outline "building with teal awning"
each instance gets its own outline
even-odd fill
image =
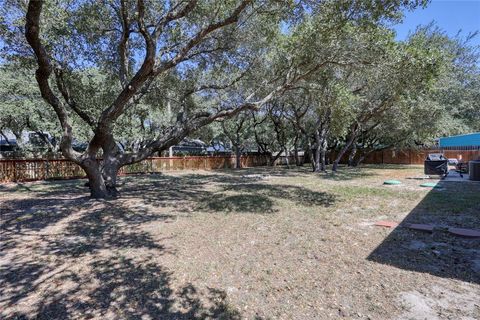
[[[472,133],[468,134],[445,137],[442,137],[438,139],[438,144],[440,148],[453,147],[480,147],[480,132],[475,132],[477,133]]]

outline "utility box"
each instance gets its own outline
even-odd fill
[[[480,181],[480,160],[471,160],[473,161],[469,161],[469,180],[476,181]]]

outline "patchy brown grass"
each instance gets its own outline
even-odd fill
[[[236,171],[199,172],[179,172],[123,178],[122,198],[114,201],[93,201],[88,199],[84,180],[0,185],[1,219],[0,294],[0,318],[87,319],[205,319],[328,319],[335,318],[384,319],[480,319],[480,241],[455,237],[439,228],[431,235],[400,227],[392,230],[372,226],[376,220],[390,220],[472,228],[480,228],[480,183],[443,183],[444,189],[434,190],[419,187],[420,181],[406,178],[422,174],[422,168],[413,166],[369,166],[358,169],[343,168],[338,174],[312,174],[305,168],[259,168]],[[404,184],[397,186],[383,186],[385,179],[400,179]]]

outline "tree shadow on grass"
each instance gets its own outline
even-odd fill
[[[25,290],[23,296],[17,296],[16,300],[10,299],[7,308],[0,311],[3,319],[89,319],[93,318],[100,319],[106,318],[125,319],[240,319],[240,313],[226,303],[226,295],[224,291],[209,288],[200,291],[190,284],[177,289],[171,289],[172,272],[155,263],[151,262],[152,256],[144,259],[133,259],[122,256],[111,256],[113,257],[95,259],[86,265],[85,269],[89,270],[88,274],[80,274],[67,270],[63,270],[48,279],[51,284],[56,283],[56,290],[51,288],[44,290],[42,299],[36,302],[33,311],[20,311],[8,312],[8,306],[31,294],[31,290]]]
[[[34,286],[34,282],[40,278],[43,274],[52,271],[47,269],[46,265],[38,262],[22,260],[12,262],[5,266],[0,266],[0,304],[7,302],[7,306],[15,304],[18,301],[28,296]],[[0,314],[1,316],[1,309]]]
[[[15,199],[3,201],[0,205],[1,216],[0,223],[0,247],[2,251],[15,246],[16,240],[21,239],[22,236],[26,237],[32,234],[34,235],[46,228],[57,223],[68,216],[72,213],[72,208],[89,207],[89,198],[85,196],[71,199],[49,197],[48,195],[44,198],[38,198],[34,197],[26,199]]]
[[[446,227],[453,227],[479,229],[480,223],[480,184],[444,182],[440,184],[444,189],[430,191],[424,198],[375,250],[371,252],[367,259],[376,262],[411,271],[428,273],[443,278],[450,278],[480,284],[480,239],[458,237],[446,231]],[[433,232],[426,232],[409,229],[407,225],[412,223],[417,224],[430,224],[436,226]]]
[[[214,171],[222,173],[222,175],[234,177],[242,177],[256,175],[267,175],[277,177],[288,177],[292,176],[296,177],[301,176],[307,176],[311,174],[311,168],[307,166],[290,166],[282,165],[280,166],[265,166],[253,167],[237,169],[224,169],[216,170]]]
[[[242,194],[238,195],[225,195],[215,196],[211,199],[203,199],[202,203],[195,209],[200,210],[222,212],[227,212],[225,213],[236,212],[265,213],[270,213],[274,212],[274,202],[267,197],[262,195]]]
[[[203,211],[239,213],[243,212],[262,214],[275,212],[275,200],[287,200],[292,202],[296,205],[329,207],[335,203],[336,199],[334,195],[329,193],[313,191],[304,187],[291,185],[274,185],[263,183],[264,177],[257,173],[252,175],[250,170],[239,174],[187,174],[179,176],[159,175],[151,175],[138,182],[134,186],[127,183],[121,193],[126,193],[128,197],[137,198],[141,197],[145,203],[158,207],[173,207],[181,210],[186,208],[191,209],[187,212]]]
[[[322,179],[327,180],[338,181],[342,181],[362,179],[369,177],[373,177],[379,175],[374,172],[368,168],[364,167],[350,167],[342,166],[335,172],[331,171],[327,171],[327,173],[320,173],[319,176]]]
[[[205,199],[208,206],[212,209],[216,209],[221,210],[223,206],[215,204],[218,202],[223,205],[228,205],[230,203],[241,211],[251,211],[255,209],[254,205],[258,205],[261,209],[269,212],[273,211],[274,200],[287,200],[292,202],[296,205],[309,206],[317,206],[328,207],[334,204],[336,200],[335,195],[329,193],[313,191],[309,189],[302,187],[290,185],[274,185],[259,183],[243,183],[245,184],[231,185],[227,184],[223,186],[222,191],[219,198]],[[241,195],[227,196],[223,192],[236,192]],[[246,204],[249,200],[251,204]]]
[[[157,207],[182,207],[187,203],[194,202],[206,197],[209,197],[213,194],[205,188],[205,185],[213,182],[205,178],[203,179],[188,175],[179,177],[175,176],[160,174],[141,176],[133,182],[133,177],[126,177],[125,184],[120,190],[122,199],[142,199],[143,203],[154,205]]]
[[[77,197],[84,194],[87,189],[84,186],[88,179],[65,179],[63,180],[42,180],[38,181],[9,183],[8,187],[0,185],[0,191],[7,193],[14,193],[27,194],[32,197],[40,198],[45,196],[59,198],[65,196],[65,191],[67,188],[69,192],[69,196]]]
[[[0,319],[87,319],[91,318],[140,319],[240,319],[240,313],[227,303],[225,291],[212,288],[197,288],[191,284],[173,283],[174,273],[159,263],[164,255],[175,255],[175,250],[167,244],[169,238],[154,236],[142,229],[142,225],[152,223],[167,223],[172,221],[174,215],[164,214],[141,207],[131,209],[122,201],[89,201],[83,197],[78,199],[54,198],[58,190],[53,190],[51,196],[45,190],[37,192],[47,195],[47,200],[32,195],[32,200],[8,200],[4,207],[9,210],[2,214],[2,249],[0,263]],[[190,201],[204,194],[197,190],[197,185],[190,185],[184,198]]]
[[[137,228],[136,225],[155,221],[158,222],[165,222],[173,220],[175,216],[169,215],[155,215],[145,212],[142,216],[142,211],[130,214],[128,210],[115,205],[114,207],[92,210],[64,228],[61,234],[50,236],[45,246],[46,254],[65,255],[73,257],[78,257],[89,254],[93,254],[101,250],[132,249],[137,249],[141,248],[155,250],[161,254],[174,253],[152,239],[149,234]]]
[[[175,254],[175,250],[168,245],[169,239],[146,232],[141,225],[153,223],[169,223],[175,218],[175,214],[161,213],[150,208],[175,207],[179,204],[194,206],[199,203],[206,206],[209,211],[224,211],[224,207],[230,207],[233,212],[245,211],[258,213],[273,212],[275,200],[286,199],[296,204],[328,206],[336,201],[332,195],[316,192],[297,186],[275,186],[259,183],[252,183],[252,179],[239,176],[209,175],[195,175],[177,177],[162,175],[135,177],[137,182],[130,184],[128,180],[121,190],[123,199],[116,201],[89,201],[87,187],[83,190],[79,182],[72,183],[74,198],[69,198],[69,183],[63,182],[50,188],[32,189],[30,199],[10,199],[1,207],[7,209],[1,222],[2,234],[2,248],[0,264],[0,319],[42,319],[114,318],[123,319],[237,319],[241,317],[239,311],[227,304],[225,291],[213,288],[198,288],[190,284],[174,283],[174,274],[160,263],[162,257]],[[131,200],[137,201],[133,207],[124,204]],[[215,188],[209,188],[212,183]]]

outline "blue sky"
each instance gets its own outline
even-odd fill
[[[425,25],[433,21],[450,36],[455,36],[460,29],[465,37],[469,32],[480,31],[480,0],[434,0],[424,9],[418,9],[405,13],[405,17],[402,24],[395,26],[397,33],[397,39],[404,40],[407,36],[409,32],[415,30],[417,25]],[[471,43],[480,45],[480,33]]]

